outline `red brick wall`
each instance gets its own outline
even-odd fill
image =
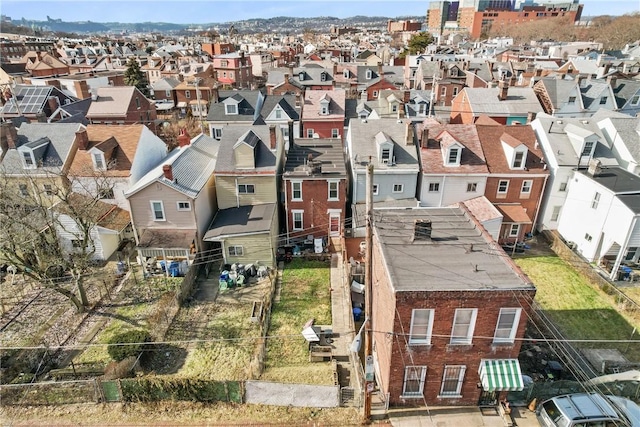
[[[315,133],[319,135],[319,138],[332,138],[332,129],[337,129],[340,136],[340,138],[344,139],[344,120],[322,121],[305,121],[303,117],[302,130],[302,138],[308,138],[307,129],[313,129]]]
[[[523,337],[528,317],[527,311],[536,291],[477,291],[457,292],[453,291],[431,292],[393,292],[383,265],[380,260],[380,251],[374,245],[373,278],[373,321],[375,354],[379,367],[379,385],[385,393],[389,393],[391,405],[411,406],[423,404],[444,406],[467,405],[477,405],[482,390],[477,385],[480,380],[478,370],[481,359],[517,358],[520,351],[521,342],[517,341],[512,345],[493,346],[492,342],[500,308],[511,307],[523,307],[516,337]],[[475,327],[473,344],[468,346],[452,346],[448,344],[456,308],[477,308],[478,312]],[[433,337],[431,346],[407,346],[412,312],[416,308],[434,309]],[[424,399],[401,399],[404,377],[404,367],[411,366],[427,366],[424,390]],[[460,398],[439,398],[445,365],[462,365],[466,366]]]
[[[341,209],[341,227],[344,227],[346,197],[346,181],[342,180],[339,184],[339,201],[328,201],[328,183],[326,179],[307,179],[302,181],[302,201],[291,201],[291,181],[285,180],[286,191],[288,226],[290,233],[290,237],[301,237],[312,234],[316,237],[323,237],[328,236],[329,224],[329,218],[328,209]],[[303,231],[293,231],[293,221],[292,210],[304,210],[303,219]]]

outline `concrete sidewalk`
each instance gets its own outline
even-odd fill
[[[431,407],[428,409],[422,408],[393,410],[389,410],[388,415],[389,420],[394,427],[504,427],[508,425],[502,417],[496,411],[490,410],[481,410],[477,407]],[[540,427],[534,413],[523,407],[512,408],[511,418],[513,426],[524,427]]]

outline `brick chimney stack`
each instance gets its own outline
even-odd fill
[[[17,130],[15,126],[12,121],[2,122],[0,129],[1,130],[0,135],[1,144],[3,152],[7,149],[16,149],[17,147],[18,136],[17,135]]]
[[[179,147],[184,147],[190,145],[191,138],[186,129],[187,128],[182,128],[178,136],[178,141]]]
[[[508,82],[507,82],[503,80],[501,81],[500,81],[498,86],[499,88],[499,93],[498,97],[500,101],[503,101],[507,99],[509,86]]]
[[[164,164],[166,165],[163,165],[163,171],[164,177],[168,180],[173,182],[174,179],[172,171],[172,165],[168,164]]]
[[[405,139],[406,145],[414,145],[414,129],[411,120],[406,120],[405,125]]]
[[[429,131],[428,127],[425,126],[422,131],[422,135],[420,144],[421,148],[427,148],[429,135]]]
[[[81,80],[79,81],[75,81],[74,84],[76,91],[76,97],[79,99],[86,99],[91,97],[91,93],[90,92],[86,81],[85,80]]]
[[[87,129],[83,127],[82,129],[75,132],[77,145],[78,145],[78,149],[83,150],[87,150],[89,143]]]
[[[270,146],[271,150],[275,150],[277,146],[276,129],[277,128],[273,125],[272,124],[269,128],[270,144]]]

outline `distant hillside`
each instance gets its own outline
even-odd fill
[[[258,18],[254,19],[216,23],[194,24],[177,24],[162,22],[151,22],[131,23],[109,22],[100,23],[89,21],[70,22],[49,18],[45,21],[24,19],[12,20],[12,24],[46,32],[50,31],[55,32],[86,34],[101,34],[111,32],[119,33],[124,32],[159,32],[163,33],[176,32],[198,29],[220,29],[223,33],[233,25],[236,31],[246,34],[257,33],[268,31],[285,32],[302,30],[306,28],[321,32],[327,31],[333,26],[355,26],[359,27],[385,29],[389,19],[398,19],[424,21],[425,16],[404,17],[400,18],[357,16],[343,19],[327,16],[325,17],[302,18],[288,17]]]

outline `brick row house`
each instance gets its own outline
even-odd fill
[[[502,251],[470,212],[462,206],[444,208],[376,209],[374,215],[372,268],[375,279],[372,295],[373,362],[377,386],[392,406],[419,406],[494,405],[505,398],[508,391],[522,390],[524,386],[518,360],[521,343],[536,291],[534,285]]]
[[[102,87],[97,89],[92,96],[92,102],[85,117],[93,124],[121,125],[138,124],[143,124],[149,128],[152,132],[156,133],[157,129],[156,125],[157,113],[154,102],[148,99],[136,88],[132,86],[125,86],[121,87]]]
[[[250,89],[253,81],[252,67],[251,58],[242,51],[238,52],[228,53],[213,56],[213,65],[216,80],[222,85],[238,89]]]
[[[285,224],[287,232],[287,240],[308,236],[338,238],[342,236],[344,227],[347,189],[347,175],[341,139],[295,139],[288,151],[283,176],[283,189],[285,204]]]

